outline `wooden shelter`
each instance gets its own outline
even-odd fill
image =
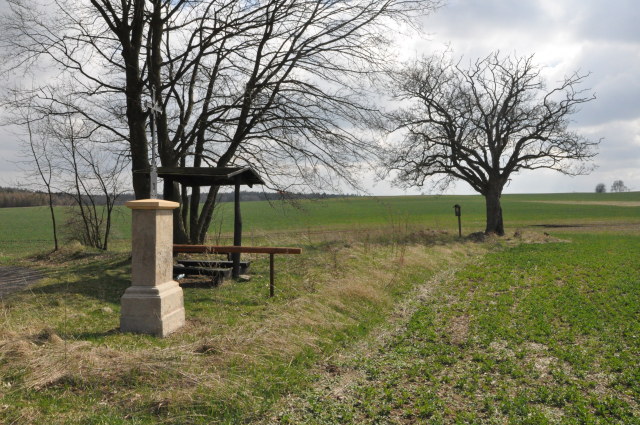
[[[240,186],[245,185],[251,187],[257,184],[261,185],[265,183],[259,175],[251,167],[158,167],[158,176],[164,179],[166,183],[176,182],[190,187],[211,186],[235,186],[234,201],[234,233],[233,246],[242,246],[242,222],[240,204]],[[232,253],[233,266],[232,273],[233,278],[239,277],[240,253]]]

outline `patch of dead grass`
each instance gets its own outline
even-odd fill
[[[455,345],[461,345],[467,342],[467,337],[468,339],[470,321],[469,316],[465,315],[454,317],[449,321],[446,332],[449,337],[451,343]]]
[[[519,228],[515,230],[512,236],[506,236],[505,241],[511,244],[521,244],[519,243],[532,244],[557,243],[571,242],[570,241],[553,236],[546,232],[532,231],[533,230]]]
[[[337,244],[330,243],[328,248],[317,252],[307,261],[302,261],[302,282],[287,282],[288,276],[282,276],[279,285],[300,285],[301,291],[298,296],[283,303],[270,303],[261,308],[259,316],[249,314],[234,325],[218,325],[205,320],[189,320],[185,327],[167,340],[165,349],[147,343],[137,347],[130,343],[120,346],[118,335],[107,344],[62,338],[49,327],[23,325],[0,331],[0,372],[21,371],[19,380],[13,380],[13,389],[40,390],[62,387],[81,392],[88,386],[102,394],[102,403],[134,410],[141,408],[162,411],[167,409],[166,400],[171,400],[174,405],[195,403],[200,394],[209,392],[237,398],[241,392],[254,387],[247,375],[234,373],[231,364],[249,370],[255,367],[263,367],[273,361],[289,363],[304,350],[318,351],[329,343],[335,334],[359,323],[364,315],[389,310],[395,304],[392,295],[397,285],[408,285],[399,275],[404,271],[419,268],[424,272],[440,272],[429,282],[413,282],[419,289],[411,300],[396,306],[390,324],[406,319],[415,308],[409,305],[424,298],[428,286],[451,274],[452,270],[482,252],[482,245],[462,243],[440,244],[382,245],[360,240]],[[356,376],[339,370],[339,376],[344,375],[344,389]],[[146,393],[139,394],[138,386],[143,381]]]

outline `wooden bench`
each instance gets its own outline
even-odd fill
[[[230,273],[234,261],[216,260],[194,259],[179,259],[175,261],[181,265],[188,267],[196,267],[228,269]],[[251,263],[247,261],[240,261],[239,264],[240,273],[242,274],[246,273]]]
[[[211,285],[217,286],[227,278],[231,277],[231,268],[215,268],[211,267],[194,265],[188,266],[179,264],[173,266],[173,272],[174,276],[185,275],[208,276],[211,278]]]
[[[173,249],[174,254],[182,253],[201,254],[237,254],[241,253],[264,254],[269,254],[270,258],[270,297],[273,297],[275,288],[274,281],[275,276],[274,265],[274,256],[277,254],[301,254],[302,250],[300,248],[280,247],[261,247],[239,246],[223,246],[201,245],[194,245],[174,244]]]

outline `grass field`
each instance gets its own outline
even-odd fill
[[[481,197],[428,197],[362,198],[301,203],[302,209],[253,203],[243,204],[246,239],[273,244],[303,246],[304,255],[277,258],[276,298],[267,298],[268,260],[254,255],[250,282],[226,284],[218,288],[184,288],[187,326],[167,339],[118,333],[119,299],[129,282],[130,264],[127,252],[128,216],[123,212],[118,225],[119,241],[112,252],[102,253],[69,244],[59,253],[47,253],[47,218],[45,209],[0,210],[1,263],[41,268],[47,278],[28,290],[0,299],[0,424],[265,424],[550,423],[640,424],[640,193],[621,194],[511,195],[503,199],[508,237],[481,241],[458,239],[452,205],[462,204],[464,234],[483,230],[483,203]],[[229,211],[223,211],[221,234],[229,232]]]
[[[480,196],[407,196],[387,198],[368,197],[299,202],[295,205],[279,203],[249,202],[242,204],[243,224],[245,239],[260,238],[266,234],[298,232],[302,234],[330,230],[366,231],[370,229],[384,227],[390,229],[411,226],[457,231],[457,222],[453,212],[453,204],[462,205],[463,232],[467,234],[484,230],[484,199]],[[509,195],[503,196],[503,206],[506,228],[512,231],[519,227],[553,225],[582,225],[591,223],[614,224],[619,221],[640,223],[640,191],[627,193],[585,194]],[[45,207],[28,208],[0,209],[0,258],[44,250],[52,246],[49,211]],[[123,206],[115,210],[112,239],[116,249],[129,246],[119,242],[130,238],[130,211]],[[210,234],[214,238],[219,235],[228,237],[222,241],[228,242],[233,224],[233,205],[228,203],[221,206],[210,229]],[[65,209],[58,208],[59,222],[64,222]],[[605,203],[600,205],[589,204],[595,202]]]
[[[334,372],[302,395],[288,400],[287,406],[277,414],[279,423],[313,424],[498,423],[529,424],[640,423],[640,234],[631,236],[560,234],[570,243],[526,244],[488,254],[480,261],[458,272],[454,278],[431,288],[410,318],[396,334],[366,351],[369,355],[347,355],[323,365]]]

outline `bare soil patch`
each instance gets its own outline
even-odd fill
[[[25,289],[27,287],[37,282],[45,276],[40,271],[32,269],[20,267],[0,267],[0,298],[2,298],[10,293]]]
[[[534,201],[522,201],[525,202],[539,203],[554,204],[577,205],[597,205],[608,206],[631,207],[640,207],[640,202],[636,201],[554,201],[536,200]]]
[[[636,234],[640,232],[640,223],[618,222],[594,222],[590,223],[554,223],[532,224],[528,227],[573,232],[580,232],[584,233],[601,232],[628,233]],[[543,235],[549,235],[545,231]]]

